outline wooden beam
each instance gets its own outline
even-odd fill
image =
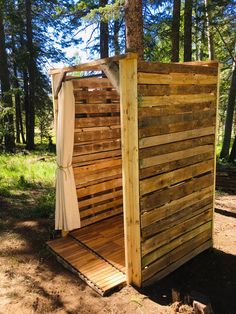
[[[113,61],[103,65],[101,65],[102,72],[103,71],[113,86],[117,91],[119,93],[120,93],[119,82],[119,67],[118,63]]]
[[[121,122],[122,154],[123,184],[123,197],[125,240],[125,254],[126,258],[127,280],[128,284],[133,284],[139,287],[141,286],[141,247],[140,224],[139,185],[139,167],[138,144],[138,107],[137,84],[137,55],[134,53],[133,58],[120,60],[119,64],[120,70],[120,95],[121,117]]]
[[[217,158],[216,154],[218,129],[218,112],[219,108],[220,92],[220,73],[221,65],[222,64],[218,63],[218,77],[217,88],[216,107],[216,111],[215,130],[215,134],[214,153],[214,175],[213,194],[213,200],[212,219],[212,240],[213,244],[211,245],[214,245],[214,219],[215,201],[215,197],[216,191],[215,193],[216,187],[216,168]]]
[[[111,62],[116,62],[123,59],[128,59],[132,58],[137,54],[133,53],[126,53],[128,54],[119,55],[112,57],[101,59],[93,61],[87,63],[81,64],[74,66],[66,67],[62,68],[58,68],[50,69],[49,72],[50,75],[57,74],[63,72],[65,73],[83,71],[99,71],[101,70],[100,66]]]

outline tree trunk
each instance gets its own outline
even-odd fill
[[[191,61],[192,59],[192,14],[193,4],[193,0],[185,0],[184,19],[184,61]]]
[[[115,20],[114,22],[114,26],[113,31],[114,31],[113,38],[113,44],[115,52],[115,56],[116,55],[120,54],[119,36],[120,25],[119,20]]]
[[[143,33],[143,27],[142,6],[142,0],[126,0],[125,3],[125,13],[126,35],[126,50],[132,52],[137,52],[139,56],[140,59],[143,59],[144,54]]]
[[[109,56],[109,33],[108,24],[107,20],[106,22],[101,19],[100,24],[100,56],[101,58],[105,58]],[[104,7],[108,4],[108,0],[101,0],[99,1],[99,5],[100,7]]]
[[[5,40],[5,35],[3,17],[3,7],[4,7],[2,2],[0,2],[0,75],[1,87],[2,97],[3,103],[5,108],[9,109],[9,110],[4,117],[5,127],[5,135],[4,133],[5,147],[6,151],[11,152],[15,152],[15,146],[14,123],[14,118],[12,110],[13,109],[13,105],[11,91],[9,74],[8,63]]]
[[[36,71],[36,67],[34,55],[33,40],[32,22],[31,5],[31,0],[25,0],[26,18],[26,35],[27,39],[26,43],[28,54],[27,66],[29,78],[29,101],[28,114],[28,118],[26,122],[27,126],[26,135],[26,148],[29,149],[34,149],[34,139],[35,117],[35,101]]]
[[[21,101],[19,92],[19,88],[20,88],[17,76],[17,64],[15,59],[13,57],[13,75],[14,73],[13,81],[13,85],[16,90],[15,95],[15,112],[16,136],[16,142],[19,143],[20,143],[20,135],[22,139],[22,143],[25,144],[25,140],[24,133],[22,117],[21,105]],[[14,55],[16,55],[16,51],[14,38],[12,35],[12,50]]]
[[[171,61],[174,62],[179,62],[179,44],[180,38],[179,34],[180,32],[180,17],[181,1],[179,0],[174,0],[173,10],[172,27],[172,56]]]
[[[222,149],[220,154],[220,158],[224,158],[227,159],[229,155],[230,144],[231,138],[233,120],[234,108],[235,108],[236,92],[236,61],[234,61],[233,65],[233,69],[230,87],[229,92],[227,109],[226,116],[225,126],[223,144]]]
[[[211,13],[209,8],[210,0],[205,0],[205,4],[206,20],[206,31],[208,43],[208,53],[210,61],[215,59],[215,54],[214,43],[212,31],[212,22]]]
[[[234,140],[233,144],[229,158],[230,163],[231,162],[235,162],[234,161],[236,158],[236,134]]]

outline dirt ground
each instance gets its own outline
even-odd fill
[[[47,250],[45,244],[52,233],[53,221],[44,219],[24,220],[15,218],[15,213],[23,210],[16,200],[0,199],[0,314],[15,313],[19,314],[34,313],[100,313],[141,313],[193,313],[192,308],[184,303],[186,295],[195,291],[209,297],[215,313],[236,314],[236,302],[235,298],[236,288],[236,195],[222,194],[217,195],[214,232],[215,234],[214,249],[206,251],[164,279],[144,290],[138,291],[131,287],[126,287],[108,297],[101,297],[78,278],[63,268]],[[182,303],[172,303],[171,293],[173,287],[181,292]]]

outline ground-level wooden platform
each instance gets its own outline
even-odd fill
[[[122,286],[126,283],[125,266],[124,235],[123,216],[119,215],[82,228],[69,233],[69,236],[47,242],[47,245],[56,256],[59,261],[66,267],[77,273],[82,280],[83,280],[102,295],[105,295],[115,288]]]

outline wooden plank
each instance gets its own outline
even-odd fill
[[[104,204],[92,207],[84,210],[80,210],[80,215],[81,219],[83,219],[89,216],[96,215],[104,211],[110,209],[108,210],[113,210],[113,207],[117,207],[118,205],[122,205],[123,203],[123,201],[122,196],[121,198],[114,201],[110,201]]]
[[[124,54],[106,58],[96,60],[92,61],[86,63],[73,66],[66,67],[62,68],[54,68],[49,70],[49,73],[50,75],[55,74],[62,72],[68,73],[72,72],[89,71],[99,71],[100,69],[100,65],[106,64],[110,62],[115,62],[124,59],[131,59],[135,57],[137,55],[134,53],[129,52],[129,53]]]
[[[103,103],[110,99],[116,100],[118,101],[119,100],[119,96],[116,90],[105,90],[99,89],[95,89],[93,90],[74,90],[75,103],[76,102],[78,102],[82,100],[86,100],[87,103],[97,103],[101,102]]]
[[[148,237],[150,237],[158,233],[168,229],[194,216],[195,216],[208,209],[212,209],[213,208],[212,203],[212,195],[208,195],[208,197],[206,197],[202,200],[195,201],[190,207],[188,204],[183,208],[178,208],[178,210],[172,215],[168,214],[166,217],[161,220],[157,221],[143,229],[142,230],[142,238],[144,239]]]
[[[193,130],[189,130],[181,132],[172,133],[163,135],[151,136],[152,137],[143,138],[139,140],[139,148],[143,148],[150,147],[157,145],[165,144],[170,143],[176,142],[189,139],[196,138],[209,135],[214,134],[215,130],[215,127],[211,126],[207,127]]]
[[[96,130],[95,131],[83,129],[83,132],[77,132],[77,130],[75,130],[74,138],[74,142],[76,143],[86,141],[100,140],[114,138],[112,139],[120,138],[121,134],[120,129],[116,129]]]
[[[191,252],[187,254],[186,255],[175,262],[168,266],[164,269],[162,271],[158,272],[150,278],[150,279],[143,282],[142,286],[145,287],[152,284],[166,276],[196,256],[202,252],[212,247],[212,240],[209,240],[196,248],[191,250]]]
[[[204,153],[211,153],[215,150],[214,149],[213,145],[203,145],[205,146],[200,146],[191,148],[184,150],[171,153],[165,154],[158,156],[154,156],[145,158],[141,160],[140,161],[140,168],[144,168],[153,166],[157,164],[163,164],[163,163],[175,161],[180,159],[189,157],[197,155]]]
[[[178,95],[195,94],[199,94],[216,93],[216,86],[215,84],[209,85],[176,85],[170,84],[170,85],[144,84],[139,84],[138,87],[138,94],[141,96],[153,96],[174,95]]]
[[[168,253],[182,244],[192,239],[192,238],[205,231],[207,231],[210,239],[212,223],[210,220],[210,222],[203,224],[196,228],[177,238],[172,241],[169,242],[165,245],[150,253],[142,258],[142,268],[150,264],[164,255]]]
[[[158,272],[158,270],[154,273],[153,273],[149,279],[144,280],[143,285],[144,286],[145,286],[149,285],[162,278],[166,276],[187,262],[197,255],[213,246],[211,238],[210,240],[206,241],[197,247],[191,250],[182,257],[171,264],[168,264],[168,266],[162,270]]]
[[[217,76],[211,75],[206,75],[190,73],[183,73],[185,74],[179,73],[163,74],[151,73],[139,72],[138,75],[138,84],[166,84],[183,85],[188,84],[205,85],[209,85],[216,84],[217,82]]]
[[[122,152],[123,184],[124,205],[125,237],[125,250],[127,270],[127,282],[132,283],[139,287],[141,286],[141,259],[140,236],[140,218],[139,195],[139,190],[138,141],[138,106],[137,83],[137,56],[133,59],[120,60],[120,102],[121,106]]]
[[[166,154],[189,149],[199,147],[199,146],[210,145],[214,143],[214,135],[212,134],[213,135],[208,135],[206,136],[189,139],[184,140],[177,143],[173,142],[165,144],[144,148],[140,150],[140,159],[142,159],[158,155]]]
[[[144,231],[146,227],[150,226],[150,225],[159,221],[166,218],[167,217],[174,214],[188,206],[191,206],[197,202],[199,202],[206,199],[210,197],[213,191],[213,187],[209,185],[209,187],[204,188],[201,190],[194,192],[176,200],[171,201],[167,203],[160,207],[155,208],[150,211],[149,211],[142,213],[141,218],[142,235],[145,237],[149,236],[150,233]]]
[[[179,114],[174,114],[159,116],[150,116],[140,117],[139,120],[139,127],[140,129],[145,128],[150,128],[150,130],[152,126],[155,127],[158,123],[159,125],[160,126],[165,127],[165,124],[170,124],[184,122],[190,122],[193,120],[198,120],[205,119],[213,117],[215,117],[215,109],[203,111],[195,112],[190,112]]]
[[[212,93],[207,93],[205,94],[199,94],[179,95],[169,95],[159,96],[144,96],[140,98],[139,103],[139,107],[143,108],[146,107],[166,106],[171,105],[198,104],[214,101],[215,101],[216,97],[216,95]]]
[[[104,126],[119,125],[120,123],[120,117],[118,116],[115,116],[111,117],[84,117],[76,118],[75,121],[75,128],[80,128],[80,127],[84,128],[85,127]]]
[[[87,225],[90,224],[100,221],[107,218],[112,217],[116,215],[121,214],[123,212],[123,208],[122,207],[118,207],[118,208],[113,209],[109,211],[103,212],[105,213],[98,214],[95,216],[85,219],[81,220],[81,225],[82,227]]]
[[[149,253],[171,241],[178,237],[179,237],[189,231],[196,228],[201,225],[210,221],[211,221],[212,217],[212,210],[208,210],[199,214],[176,225],[168,230],[166,230],[152,237],[145,240],[142,244],[142,255],[144,256]]]
[[[113,192],[104,194],[100,196],[94,197],[91,198],[86,200],[80,201],[78,202],[79,208],[81,208],[90,205],[102,202],[108,200],[116,198],[122,196],[122,190],[118,190]]]
[[[217,75],[217,72],[215,68],[210,66],[204,66],[204,64],[195,63],[193,65],[185,63],[165,63],[155,62],[139,61],[138,66],[138,72],[142,72],[161,73],[166,73],[166,74],[174,72],[177,73],[189,73],[211,75]]]
[[[215,102],[213,101],[204,101],[204,102],[188,104],[189,103],[185,103],[171,104],[172,103],[162,104],[157,106],[147,107],[140,107],[139,110],[139,120],[143,119],[147,117],[158,117],[170,115],[178,115],[188,113],[193,113],[209,111],[213,109],[215,110]]]
[[[105,162],[96,163],[84,166],[78,167],[75,166],[73,167],[74,175],[83,174],[88,174],[88,173],[103,169],[104,169],[117,166],[121,166],[122,161],[120,160],[122,159],[110,159],[112,160],[103,161]]]
[[[175,123],[167,123],[169,122],[162,124],[156,123],[156,125],[153,124],[151,127],[140,128],[139,131],[139,138],[147,137],[151,136],[160,135],[185,131],[193,129],[196,129],[215,125],[215,114],[212,113],[212,116],[208,114],[208,117],[202,118],[200,117],[204,115],[199,114],[199,117],[195,119],[191,119],[190,115],[185,118],[190,120],[186,121],[183,121]],[[164,116],[163,119],[164,121]]]
[[[121,139],[118,138],[118,139],[111,140],[113,139],[104,140],[89,142],[86,144],[79,143],[75,143],[74,148],[74,155],[94,154],[95,153],[104,152],[114,150],[121,149]]]
[[[107,78],[101,77],[78,77],[73,79],[73,84],[74,90],[79,89],[86,87],[91,88],[111,88],[113,87],[109,80]]]
[[[110,150],[103,152],[81,155],[77,156],[79,155],[74,154],[72,159],[72,163],[75,164],[81,163],[82,164],[87,165],[85,164],[90,164],[95,161],[98,163],[98,162],[102,162],[108,159],[109,158],[120,158],[121,154],[121,150],[119,149],[113,149],[115,150]]]
[[[120,178],[112,180],[111,180],[101,183],[84,188],[77,189],[77,197],[80,198],[90,195],[92,195],[103,191],[110,190],[114,188],[121,187],[122,185],[122,179]]]
[[[67,266],[67,268],[69,264],[71,270],[77,273],[79,276],[81,278],[93,288],[102,295],[104,295],[109,292],[109,290],[121,284],[125,284],[125,274],[120,271],[119,269],[114,267],[108,262],[97,254],[93,252],[68,236],[65,240],[63,239],[56,240],[56,246],[53,241],[48,242],[49,247],[56,253],[61,263],[63,260],[63,265]]]
[[[214,182],[213,201],[213,208],[215,208],[215,201],[216,183],[216,168],[217,158],[217,154],[216,149],[217,151],[218,137],[218,133],[217,135],[218,129],[218,122],[219,124],[218,116],[219,116],[218,114],[220,98],[220,64],[219,63],[217,69],[218,71],[217,91],[216,108],[216,122],[215,120],[216,128],[215,134],[214,151]],[[212,222],[212,231],[213,245],[214,243],[214,215],[213,213]]]
[[[193,156],[188,157],[178,160],[155,165],[147,168],[142,168],[139,173],[140,175],[140,180],[156,175],[171,171],[200,162],[206,160],[212,159],[215,157],[214,156],[213,152],[207,152],[209,153],[205,153]]]
[[[75,104],[75,114],[93,114],[112,113],[119,113],[120,111],[120,105],[119,103],[115,104],[77,104],[79,103]]]
[[[87,173],[75,175],[75,181],[76,187],[82,186],[83,185],[87,185],[85,186],[91,185],[90,181],[91,182],[93,182],[92,184],[96,184],[99,181],[106,181],[110,179],[110,178],[115,176],[120,178],[122,170],[120,166],[116,166],[118,167],[109,168],[104,170],[99,170],[95,172],[97,173]]]
[[[117,62],[109,62],[109,63],[102,65],[101,66],[102,71],[103,71],[110,81],[114,87],[117,91],[118,93],[120,92],[119,85],[119,66]]]
[[[175,184],[189,179],[200,175],[213,170],[214,164],[213,160],[207,160],[209,161],[205,161],[189,166],[170,172],[152,177],[141,181],[140,184],[140,194],[141,196],[146,194]]]
[[[141,200],[141,208],[142,212],[151,210],[167,203],[181,198],[192,193],[213,185],[213,175],[211,174],[207,174],[203,176],[198,178],[193,179],[187,182],[184,182],[175,186],[170,187],[164,190],[158,191],[156,191],[149,195],[143,196]]]

